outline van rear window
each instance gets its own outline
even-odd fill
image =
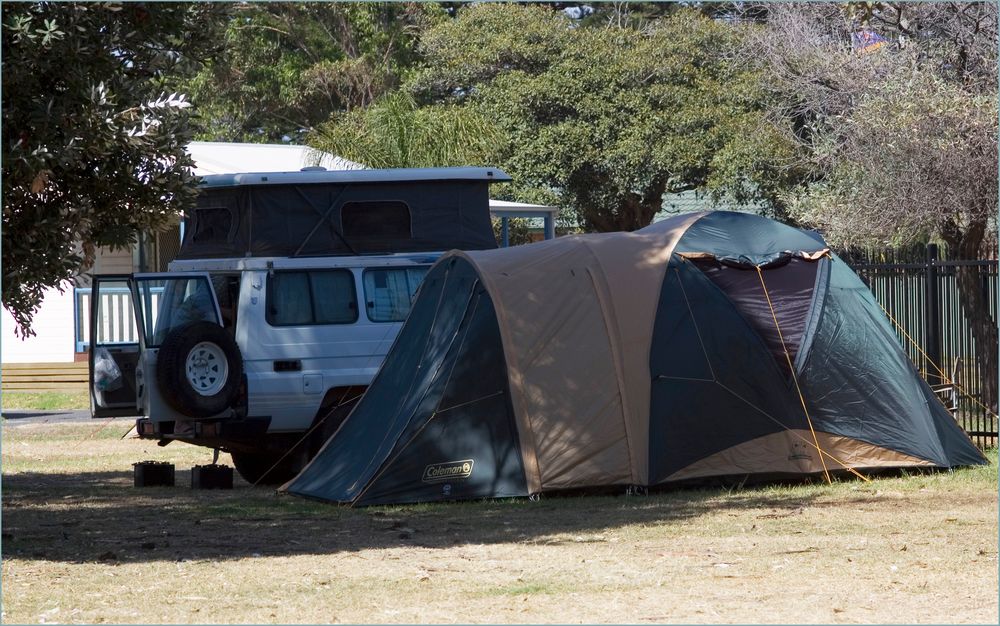
[[[335,269],[334,270],[276,271],[269,277],[267,286],[266,321],[273,326],[289,326],[355,323],[358,318],[358,307],[353,274],[349,270]]]

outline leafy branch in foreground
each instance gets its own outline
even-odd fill
[[[193,203],[196,190],[185,146],[190,140],[188,99],[167,89],[171,78],[193,71],[219,48],[213,27],[229,9],[220,4],[136,4],[4,3],[2,7],[2,79],[3,305],[12,313],[22,335],[32,334],[31,320],[47,288],[57,287],[92,266],[97,246],[125,247],[134,243],[137,231],[156,230]]]

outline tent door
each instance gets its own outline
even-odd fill
[[[794,368],[796,372],[802,372],[806,359],[809,354],[822,313],[825,297],[828,290],[831,263],[829,258],[822,258],[817,261],[817,272],[804,330],[794,362]]]

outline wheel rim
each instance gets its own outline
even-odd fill
[[[202,342],[195,345],[188,354],[185,364],[185,372],[187,380],[196,393],[203,396],[211,396],[219,392],[228,381],[228,363],[224,351],[216,344],[212,342]]]

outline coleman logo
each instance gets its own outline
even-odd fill
[[[474,459],[434,464],[426,466],[423,472],[422,481],[430,483],[455,479],[464,479],[470,477],[474,464]]]

